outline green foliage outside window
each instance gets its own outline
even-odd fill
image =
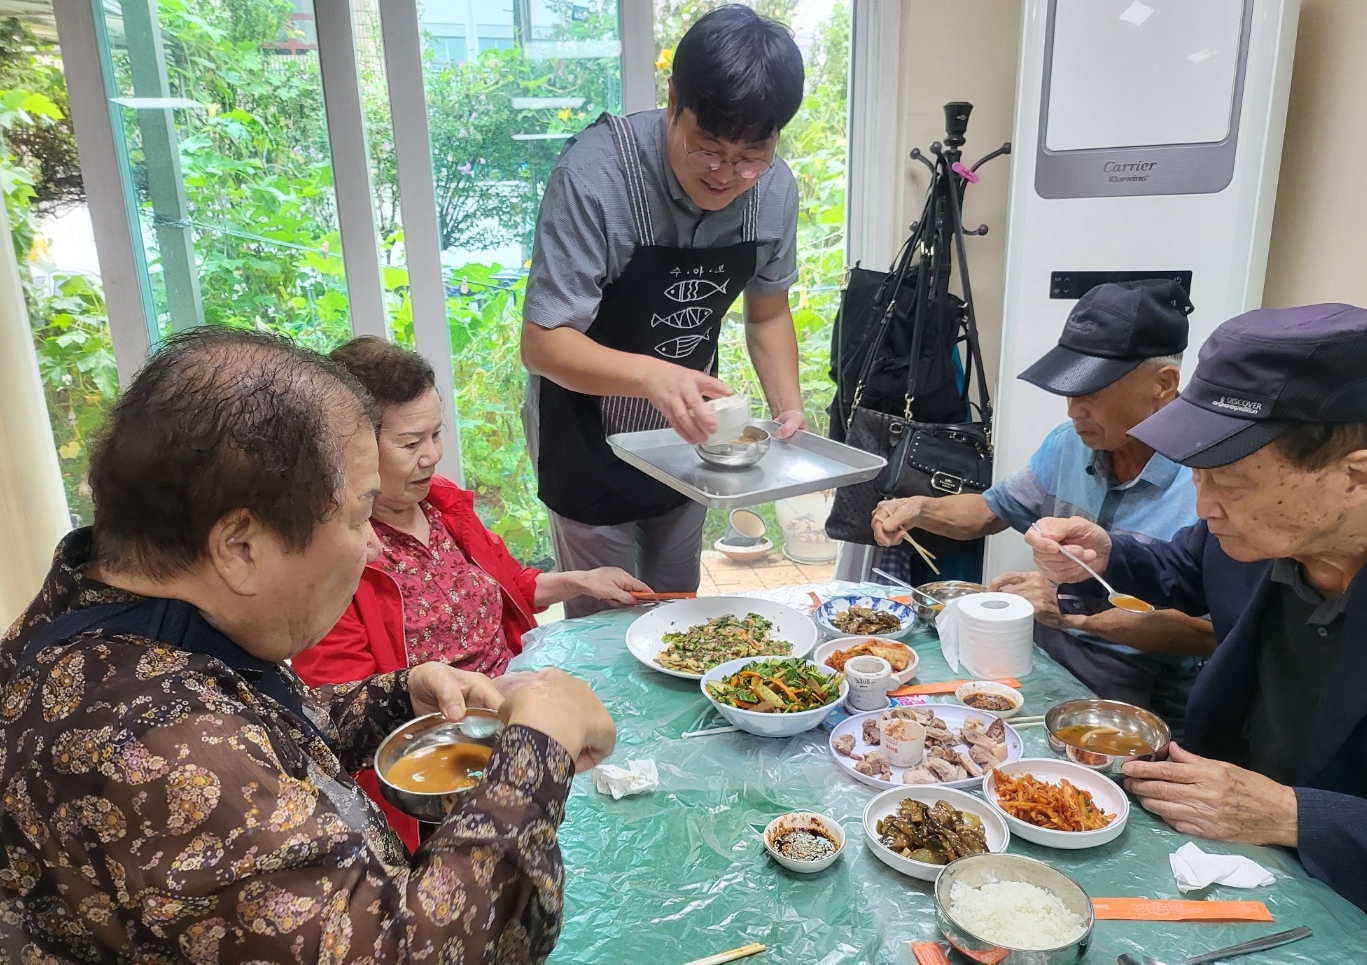
[[[270,49],[288,34],[291,4],[282,0],[158,0],[172,94],[204,105],[202,112],[180,122],[179,154],[207,323],[281,331],[308,346],[326,351],[350,336],[351,320],[339,247],[317,58],[280,56]],[[463,468],[484,518],[521,560],[538,560],[550,555],[545,515],[538,501],[518,415],[526,376],[517,350],[522,293],[539,195],[562,141],[511,139],[512,132],[573,133],[620,99],[620,69],[616,61],[534,61],[517,49],[489,50],[464,65],[427,60],[426,81],[442,244],[447,253],[514,243],[525,253],[522,265],[447,264],[447,293]],[[0,129],[8,149],[0,154],[0,182],[27,291],[29,313],[72,511],[90,518],[83,482],[88,437],[118,389],[101,287],[82,275],[44,277],[40,216],[82,197],[72,185],[74,146],[56,52],[12,20],[0,22]],[[846,81],[849,43],[848,8],[842,3],[816,38],[803,109],[784,133],[780,148],[800,187],[799,280],[793,291],[804,397],[815,429],[823,429],[829,336],[843,267]],[[370,76],[364,88],[390,326],[397,341],[412,346],[412,327],[388,106],[382,80]],[[762,396],[745,354],[742,325],[730,324],[723,340],[723,375],[740,391]],[[677,38],[712,2],[667,2],[658,8],[657,36]],[[616,29],[601,2],[557,39],[602,38]],[[575,108],[516,110],[514,97],[584,98]],[[762,13],[790,17],[796,0],[761,0]],[[135,173],[142,168],[136,118],[126,121]],[[155,236],[146,237],[156,283]],[[670,47],[656,50],[666,77]],[[116,57],[116,75],[124,76],[129,66]]]

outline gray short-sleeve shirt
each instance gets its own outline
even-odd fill
[[[621,275],[638,244],[617,149],[608,124],[599,122],[569,140],[547,183],[538,218],[533,257],[525,294],[524,319],[545,328],[568,326],[586,332],[597,313],[603,289]],[[709,248],[728,246],[743,241],[743,223],[748,191],[719,212],[703,212],[688,198],[668,162],[666,148],[666,111],[653,109],[626,117],[636,137],[657,244],[670,247]],[[745,291],[763,296],[786,291],[797,278],[796,253],[797,186],[792,174],[780,157],[751,190],[758,191],[757,271]]]

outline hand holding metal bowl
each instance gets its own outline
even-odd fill
[[[1047,710],[1044,721],[1050,748],[1055,754],[1109,775],[1120,775],[1124,763],[1131,760],[1164,760],[1172,737],[1170,728],[1160,717],[1148,710],[1124,702],[1094,699],[1080,699],[1059,704]]]
[[[375,753],[374,764],[382,796],[406,814],[421,821],[440,822],[462,796],[477,785],[492,748],[504,725],[495,712],[479,708],[468,708],[462,721],[449,721],[440,713],[424,715],[401,726],[387,736]]]

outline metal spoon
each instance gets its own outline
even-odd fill
[[[1130,612],[1143,613],[1152,612],[1156,607],[1132,595],[1119,593],[1096,571],[1078,556],[1072,553],[1060,543],[1058,548],[1062,554],[1079,565],[1100,583],[1108,592],[1108,600],[1113,606]],[[1031,527],[1047,539],[1053,539],[1042,532],[1036,524],[1032,522]]]
[[[1309,927],[1301,926],[1285,931],[1271,934],[1255,939],[1185,959],[1173,965],[1200,965],[1222,959],[1267,950],[1311,936],[1313,932]],[[1144,954],[1139,960],[1127,953],[1118,957],[1119,965],[1143,965],[1165,965],[1165,963]]]
[[[927,600],[937,609],[944,609],[945,603],[922,591],[916,587],[878,568],[872,568],[871,572],[880,576],[899,586],[906,588],[921,597]]]

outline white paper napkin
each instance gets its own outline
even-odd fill
[[[595,787],[599,793],[610,794],[616,801],[625,796],[655,791],[660,786],[656,765],[653,760],[633,760],[625,762],[626,768],[610,765],[599,765],[592,770]]]
[[[1274,882],[1274,877],[1266,868],[1245,857],[1235,855],[1206,853],[1193,843],[1189,842],[1170,855],[1170,866],[1182,893],[1203,889],[1215,884],[1239,888],[1249,888],[1270,885]]]
[[[958,608],[958,597],[947,602],[936,617],[936,627],[942,650],[942,655],[954,673],[959,673],[959,636],[960,624]]]

